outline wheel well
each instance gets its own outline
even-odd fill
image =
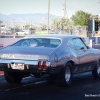
[[[100,58],[98,59],[99,61],[100,63]]]
[[[74,66],[74,62],[72,60],[71,62],[72,66]]]
[[[72,61],[68,61],[68,63],[67,61],[65,65],[70,62],[72,65],[73,66],[74,66],[74,62]]]

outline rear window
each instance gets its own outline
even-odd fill
[[[61,42],[62,41],[58,39],[44,38],[33,38],[29,39],[23,39],[17,42],[10,46],[15,46],[28,47],[44,47],[55,48],[59,46]]]

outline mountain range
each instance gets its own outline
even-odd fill
[[[48,14],[46,13],[36,13],[22,14],[15,14],[5,15],[0,13],[0,19],[3,23],[2,24],[7,26],[22,25],[30,24],[35,25],[40,25],[47,24],[48,18]],[[52,19],[56,18],[60,18],[60,16],[55,16],[57,15],[50,14],[49,18],[50,24],[52,20]]]

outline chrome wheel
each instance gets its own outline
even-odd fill
[[[69,61],[64,68],[63,67],[63,71],[62,69],[58,76],[56,84],[57,82],[58,84],[59,85],[65,87],[71,85],[73,77],[72,65]]]
[[[66,70],[65,74],[65,78],[66,82],[69,82],[71,77],[71,72],[69,67],[67,67]]]
[[[100,74],[100,62],[97,67],[97,73]]]

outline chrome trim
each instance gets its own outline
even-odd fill
[[[97,67],[97,72],[100,76],[100,62],[98,62]]]
[[[10,68],[10,64],[8,64],[8,68]]]
[[[29,69],[29,67],[30,66],[26,65],[26,68]]]
[[[23,63],[27,65],[27,70],[29,68],[28,65],[38,65],[38,61],[34,61],[30,60],[32,61],[24,60],[10,60],[4,59],[0,59],[0,63],[3,63],[8,64],[9,67],[9,64],[16,62],[14,63]],[[46,61],[47,68],[48,67],[50,66],[50,62]]]
[[[69,67],[67,67],[65,73],[65,78],[66,82],[69,82],[71,78],[71,72]]]
[[[49,56],[56,50],[60,47],[62,43],[62,39],[61,38],[57,38],[55,39],[59,39],[61,42],[58,47],[55,48],[49,55]]]

